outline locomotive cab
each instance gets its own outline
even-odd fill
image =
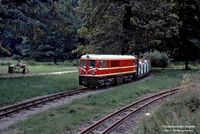
[[[90,60],[82,59],[80,60],[80,64],[79,71],[80,75],[87,75],[85,74],[90,75],[95,75],[96,74],[96,70],[98,65],[97,66],[97,61],[95,60]]]
[[[96,77],[98,65],[98,61],[93,59],[89,59],[89,58],[88,56],[86,60],[85,58],[80,59],[79,75],[79,84],[82,85],[86,86],[87,87],[96,87],[98,83],[97,84],[98,80],[97,77]]]

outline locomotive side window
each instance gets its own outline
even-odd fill
[[[85,60],[81,60],[81,64],[80,62],[81,67],[85,68],[86,66],[86,61]]]
[[[113,60],[112,62],[111,60],[111,65],[109,66],[114,67],[119,67],[120,66],[120,62],[117,60]]]
[[[104,60],[100,61],[100,68],[108,68],[108,61]]]
[[[90,60],[89,63],[89,67],[91,68],[95,68],[96,66],[96,61],[94,60]]]

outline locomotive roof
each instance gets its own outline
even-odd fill
[[[89,54],[81,56],[81,59],[87,59],[98,60],[102,60],[100,59],[105,60],[117,60],[132,59],[132,60],[136,59],[134,56],[130,55],[102,55],[92,54]]]

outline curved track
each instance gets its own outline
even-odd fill
[[[141,110],[145,107],[155,102],[164,98],[172,95],[176,93],[181,89],[187,87],[185,86],[183,87],[179,87],[171,89],[166,90],[161,92],[159,92],[151,96],[144,98],[133,103],[109,115],[93,124],[79,133],[80,134],[105,134],[111,132],[114,128],[122,123],[128,118]]]
[[[72,91],[67,91],[54,94],[43,97],[29,101],[18,104],[16,104],[2,108],[0,110],[0,119],[2,118],[18,112],[22,110],[28,109],[32,107],[35,107],[39,105],[44,104],[51,101],[65,97],[70,96],[77,95],[81,93],[84,93],[95,89],[83,88],[79,88],[81,89],[77,89]]]
[[[39,105],[44,104],[48,102],[52,101],[69,96],[72,96],[91,91],[97,90],[101,90],[103,88],[92,89],[94,88],[79,88],[81,89],[77,89],[72,91],[66,91],[53,94],[43,97],[40,97],[40,98],[28,101],[17,104],[12,105],[1,108],[0,109],[0,119],[3,119],[1,118],[6,117],[12,114],[17,113],[23,110],[27,110],[33,107],[35,107]],[[136,82],[142,80],[140,79],[135,80],[137,81],[133,81]],[[106,87],[104,88],[108,88],[110,87]],[[114,85],[113,87],[115,87]]]

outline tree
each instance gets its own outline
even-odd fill
[[[198,0],[174,0],[174,4],[173,9],[179,18],[179,20],[178,20],[180,25],[179,28],[179,32],[178,36],[173,37],[170,41],[170,46],[172,55],[175,59],[180,60],[185,62],[185,69],[190,69],[189,66],[189,61],[194,61],[192,60],[200,59],[200,54],[199,56],[200,50],[200,5]]]
[[[13,55],[19,55],[23,57],[29,57],[37,59],[42,59],[40,58],[47,57],[55,60],[58,58],[63,58],[67,55],[71,54],[72,48],[73,50],[77,43],[77,36],[76,29],[78,28],[79,22],[75,14],[74,5],[76,5],[77,1],[55,0],[34,0],[29,1],[25,0],[2,0],[0,6],[0,32],[2,37],[0,37],[2,42],[2,47],[8,48]]]
[[[164,37],[172,35],[176,30],[176,16],[172,14],[171,7],[171,3],[164,0],[161,1],[159,0],[152,1],[128,0],[123,1],[117,0],[100,1],[100,0],[95,1],[89,0],[80,0],[80,7],[79,11],[84,13],[82,16],[86,23],[83,27],[86,37],[90,39],[90,44],[96,48],[96,53],[124,54],[128,54],[144,52],[150,50],[156,41],[161,43]],[[154,45],[153,48],[157,48]]]

